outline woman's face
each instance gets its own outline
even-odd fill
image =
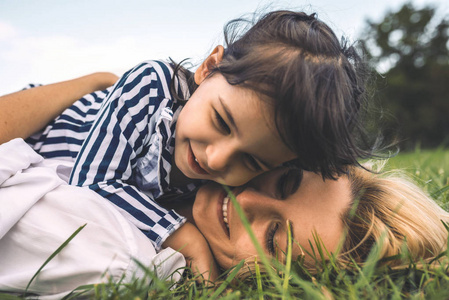
[[[265,252],[272,256],[277,256],[281,261],[285,260],[282,253],[287,251],[287,220],[289,220],[294,239],[293,254],[294,258],[303,253],[295,244],[299,244],[306,250],[311,250],[309,240],[314,245],[314,232],[318,235],[328,251],[333,251],[337,246],[343,231],[341,216],[349,206],[351,199],[350,183],[347,177],[343,176],[336,181],[330,180],[323,181],[322,177],[314,173],[285,168],[278,168],[257,177],[245,186],[233,189],[237,201],[244,211],[254,233]],[[197,226],[208,242],[218,264],[224,268],[229,268],[241,260],[258,255],[248,235],[231,200],[225,200],[227,195],[222,186],[216,183],[209,183],[198,191],[193,208],[193,217]]]

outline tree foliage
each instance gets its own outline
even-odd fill
[[[418,142],[423,147],[435,147],[447,142],[449,134],[449,16],[437,17],[437,8],[429,5],[419,9],[415,7],[410,3],[406,3],[396,12],[388,12],[380,22],[367,21],[367,26],[360,39],[368,56],[379,73],[376,81],[379,100],[383,109],[395,117],[386,120],[386,127],[389,132],[398,132],[401,148],[412,149]]]

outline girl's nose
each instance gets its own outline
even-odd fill
[[[222,171],[226,169],[230,164],[234,151],[231,145],[228,145],[222,143],[211,145],[209,145],[206,150],[207,162],[209,168],[214,171]]]

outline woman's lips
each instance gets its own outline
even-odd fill
[[[202,168],[195,157],[195,156],[192,149],[190,143],[189,146],[188,156],[187,160],[189,165],[192,170],[196,173],[202,175],[207,175],[209,174],[206,170]]]

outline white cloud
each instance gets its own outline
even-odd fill
[[[155,35],[150,37],[122,36],[109,41],[103,39],[91,40],[60,35],[44,36],[26,36],[21,34],[0,42],[0,63],[1,75],[5,78],[0,86],[0,95],[17,90],[31,82],[45,84],[73,78],[97,71],[109,71],[120,75],[143,60],[152,59],[167,59],[169,56],[178,61],[187,57],[192,57],[197,60],[202,58],[207,52],[210,45],[202,41],[188,43],[180,39],[173,39],[171,43],[161,42],[163,37]],[[187,48],[178,45],[192,44],[198,46]]]
[[[150,46],[138,42],[136,38],[131,37],[121,38],[109,43],[101,43],[98,39],[97,43],[89,43],[83,40],[65,36],[48,36],[44,37],[17,37],[6,40],[0,41],[0,63],[2,76],[7,78],[0,88],[0,94],[8,93],[18,89],[30,82],[41,83],[49,83],[69,79],[97,71],[110,71],[120,75],[128,69],[143,60],[153,58],[149,52]]]
[[[8,39],[15,36],[17,33],[17,31],[13,26],[8,23],[2,22],[0,20],[0,41]]]

